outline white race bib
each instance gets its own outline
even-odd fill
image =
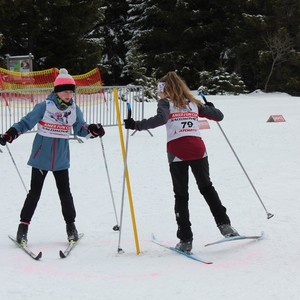
[[[38,134],[48,137],[59,138],[63,138],[68,139],[70,135],[71,129],[76,120],[76,107],[75,102],[65,110],[59,110],[53,101],[46,100],[46,110],[44,114],[43,118],[38,124]]]
[[[168,121],[166,124],[167,132],[167,140],[168,142],[175,139],[187,136],[193,136],[200,137],[199,125],[198,118],[198,106],[194,103],[190,102],[184,107],[180,110],[176,107],[170,101],[170,113]]]

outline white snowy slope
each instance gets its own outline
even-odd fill
[[[174,201],[166,154],[166,138],[164,126],[151,131],[153,138],[147,131],[129,135],[128,165],[138,238],[141,253],[137,255],[127,191],[125,195],[122,232],[119,246],[126,252],[118,254],[119,233],[111,229],[117,222],[115,217],[100,140],[71,141],[71,187],[77,210],[77,228],[86,235],[67,259],[59,259],[59,250],[66,248],[66,233],[54,180],[50,172],[46,178],[43,193],[29,230],[29,245],[34,252],[43,251],[43,258],[39,261],[33,260],[16,247],[8,238],[8,234],[15,235],[19,219],[19,215],[26,193],[6,147],[1,147],[0,160],[1,203],[0,216],[1,227],[0,234],[0,299],[19,300],[55,299],[76,300],[156,299],[263,300],[298,300],[300,276],[300,184],[300,98],[282,94],[257,93],[238,96],[207,96],[208,100],[223,111],[225,118],[220,124],[257,190],[268,212],[275,215],[270,220],[216,123],[209,121],[210,129],[201,131],[208,150],[212,181],[228,211],[233,226],[242,234],[256,234],[265,231],[264,239],[257,241],[238,241],[207,247],[203,245],[221,238],[207,206],[196,188],[194,179],[190,175],[190,209],[194,235],[194,254],[214,262],[210,266],[191,260],[151,243],[151,234],[155,232],[156,237],[168,245],[173,245],[177,242],[175,217],[173,211]],[[118,217],[120,218],[124,170],[118,128],[109,126],[103,139]],[[31,169],[27,164],[34,134],[25,134],[8,146],[28,189]],[[156,103],[145,103],[146,117],[152,116],[156,110]],[[287,122],[274,123],[266,122],[271,115],[282,115]],[[125,141],[127,131],[123,129]]]

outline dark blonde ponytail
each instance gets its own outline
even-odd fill
[[[199,100],[193,96],[190,90],[182,78],[179,77],[176,72],[172,71],[170,72],[169,72],[163,77],[158,81],[163,82],[165,82],[164,92],[167,96],[174,104],[176,107],[180,108],[186,105],[186,99],[188,99],[192,102],[195,103],[200,106],[203,105],[200,100]]]

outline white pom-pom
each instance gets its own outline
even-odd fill
[[[65,68],[61,68],[63,69],[60,69],[59,74],[62,74],[67,75],[68,73],[68,72]]]

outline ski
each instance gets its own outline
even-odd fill
[[[68,242],[68,246],[67,247],[64,251],[60,250],[59,253],[60,257],[62,258],[66,258],[78,243],[80,240],[84,235],[83,233],[80,233],[78,237],[78,240],[76,241],[70,240],[72,241]]]
[[[223,238],[214,242],[206,244],[205,247],[226,242],[234,241],[239,240],[251,239],[256,240],[262,238],[264,234],[262,231],[260,235],[251,235],[253,236],[247,235],[240,235],[231,237]]]
[[[34,253],[27,245],[28,244],[21,244],[16,241],[16,239],[9,235],[9,239],[13,241],[15,245],[22,249],[22,250],[32,258],[35,260],[39,260],[42,256],[42,252],[40,252],[37,254]]]
[[[186,257],[193,260],[206,264],[212,264],[212,262],[208,261],[205,260],[197,256],[192,253],[188,253],[177,249],[174,247],[168,246],[162,243],[157,241],[153,233],[152,236],[152,242],[160,246],[170,250]]]

